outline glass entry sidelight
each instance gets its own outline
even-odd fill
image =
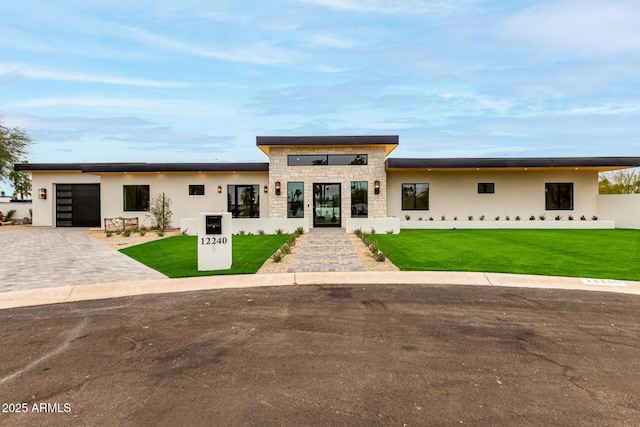
[[[313,183],[314,199],[314,227],[341,227],[341,184],[337,183]]]

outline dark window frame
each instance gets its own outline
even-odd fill
[[[192,196],[192,195],[199,196],[204,196],[205,194],[205,185],[203,184],[195,184],[191,185],[190,183],[189,188],[189,195]],[[201,192],[196,189],[200,189],[201,187]]]
[[[290,166],[354,166],[352,165],[361,166],[368,165],[368,154],[304,154],[300,155],[287,155],[287,165]],[[351,162],[347,160],[352,159]]]
[[[351,181],[351,218],[368,218],[368,181]],[[364,205],[364,209],[356,210],[356,204]]]
[[[150,185],[138,184],[134,184],[132,185],[123,185],[123,211],[128,212],[145,211],[149,211],[150,203]],[[133,202],[134,206],[129,206],[128,200]],[[136,192],[132,194],[127,194],[128,190],[131,193]]]
[[[495,183],[492,183],[484,182],[482,183],[478,183],[478,194],[494,194],[495,192]]]
[[[260,185],[256,184],[231,184],[227,186],[228,212],[232,213],[232,218],[260,218]],[[238,202],[241,198],[246,196],[254,198],[247,204]],[[242,192],[243,189],[247,189],[251,189],[248,194]],[[239,215],[247,210],[248,215]],[[233,197],[234,203],[232,203],[232,189],[233,191]]]
[[[418,211],[416,210],[426,211],[430,210],[430,205],[429,201],[430,197],[430,183],[401,183],[402,211]],[[420,195],[424,193],[418,193],[418,186],[426,186],[426,207],[418,205]],[[408,207],[406,202],[408,197],[413,197],[413,203],[409,203],[413,206]],[[412,195],[406,194],[410,186],[413,186]]]
[[[304,218],[304,182],[287,182],[287,218]],[[300,190],[299,195],[296,191]]]
[[[550,182],[545,184],[545,210],[574,210],[574,200],[575,194],[573,182]]]

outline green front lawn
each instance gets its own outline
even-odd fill
[[[612,279],[640,280],[640,231],[636,230],[404,230],[398,235],[369,235],[369,239],[378,245],[394,264],[404,271],[479,271]]]
[[[287,239],[289,235],[233,235],[232,240],[232,268],[228,270],[212,271],[197,271],[197,236],[176,236],[158,240],[124,249],[120,251],[132,258],[166,275],[171,278],[228,274],[252,274],[257,272],[262,265]]]

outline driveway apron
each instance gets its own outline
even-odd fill
[[[25,228],[0,232],[0,246],[4,255],[0,262],[0,292],[49,287],[143,280],[164,279],[166,276],[92,239],[83,233],[84,229],[66,228]]]

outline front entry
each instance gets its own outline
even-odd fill
[[[337,183],[313,183],[314,195],[313,223],[314,227],[341,227],[341,184]]]

